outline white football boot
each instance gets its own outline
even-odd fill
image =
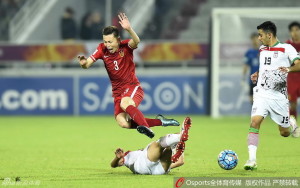
[[[247,170],[256,170],[257,168],[257,166],[256,161],[248,160],[244,166],[244,169]]]

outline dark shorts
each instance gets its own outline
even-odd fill
[[[128,97],[132,98],[135,103],[135,104],[137,108],[142,101],[144,96],[144,92],[140,85],[127,85],[129,86],[125,87],[124,88],[121,95],[114,98],[114,113],[115,117],[119,114],[125,111],[120,107],[121,100],[124,97]]]
[[[249,96],[253,96],[253,89],[256,85],[257,84],[249,83]]]

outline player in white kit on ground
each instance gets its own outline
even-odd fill
[[[292,45],[279,42],[276,36],[276,25],[270,21],[266,21],[257,27],[259,36],[258,38],[263,44],[260,48],[259,71],[251,75],[251,80],[258,83],[254,90],[254,101],[251,114],[251,122],[248,137],[248,145],[249,159],[244,166],[244,170],[253,170],[257,168],[256,159],[256,153],[259,137],[259,132],[260,126],[266,116],[270,115],[271,118],[278,126],[281,136],[286,137],[290,135],[296,137],[300,137],[300,130],[296,124],[295,118],[289,115],[289,102],[287,96],[287,86],[286,84],[288,72],[300,71],[300,59],[298,54]]]
[[[183,154],[185,149],[185,143],[188,139],[188,132],[191,125],[191,119],[188,117],[186,117],[182,125],[180,133],[176,134],[169,134],[165,136],[160,138],[158,141],[152,142],[143,149],[134,151],[127,151],[125,154],[123,149],[119,148],[115,151],[115,157],[111,163],[111,167],[115,168],[116,167],[125,166],[131,170],[134,174],[157,175],[167,174],[170,170],[170,169],[178,167],[184,164],[183,158]],[[172,155],[172,148],[176,149]]]

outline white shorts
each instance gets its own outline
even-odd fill
[[[270,99],[262,97],[255,97],[254,100],[254,104],[253,102],[251,116],[257,116],[255,115],[263,116],[264,118],[268,115],[270,115],[271,119],[277,124],[284,128],[286,128],[290,126],[289,121],[289,102],[286,98],[286,100],[282,100]]]
[[[160,175],[168,173],[164,170],[164,169],[160,161],[154,162],[153,162],[148,159],[147,152],[148,148],[150,145],[150,144],[142,151],[144,152],[140,155],[138,157],[134,164],[134,168],[135,172],[139,174],[152,175]]]

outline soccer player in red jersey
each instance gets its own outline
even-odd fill
[[[297,100],[300,96],[300,72],[292,72],[288,74],[287,82],[287,86],[288,94],[290,105],[290,115],[296,116],[294,117],[297,118]],[[297,52],[300,52],[300,23],[298,22],[293,22],[288,25],[291,38],[292,39],[287,40],[286,43],[290,44],[295,48]]]
[[[162,115],[158,115],[155,119],[151,119],[145,118],[141,111],[137,108],[143,99],[144,92],[140,85],[140,83],[135,73],[135,65],[133,61],[133,50],[136,49],[140,41],[140,39],[132,28],[128,19],[124,13],[120,13],[118,16],[120,25],[131,35],[131,39],[123,40],[121,41],[117,27],[113,26],[109,26],[103,29],[102,33],[103,35],[103,43],[100,43],[94,53],[88,58],[81,56],[77,57],[82,68],[86,69],[90,67],[93,63],[99,59],[103,60],[106,69],[111,82],[114,101],[114,113],[116,120],[121,127],[126,128],[137,129],[137,131],[153,139],[154,134],[150,127],[157,126],[179,126],[178,120],[170,119],[165,119]]]

